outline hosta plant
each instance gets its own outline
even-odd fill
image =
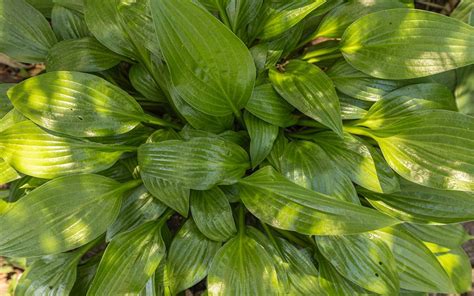
[[[189,289],[210,295],[425,295],[432,292],[459,293],[471,290],[471,268],[462,244],[471,239],[460,223],[474,219],[474,121],[473,114],[474,32],[471,22],[472,1],[463,0],[451,17],[416,9],[412,0],[53,0],[0,0],[0,51],[20,63],[44,63],[45,71],[18,84],[1,84],[0,157],[0,184],[9,184],[0,198],[0,256],[26,259],[27,267],[16,288],[16,295],[178,295]]]

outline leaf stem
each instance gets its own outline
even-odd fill
[[[245,208],[243,204],[240,204],[239,209],[238,217],[239,227],[239,235],[242,236],[245,234]]]
[[[337,58],[342,57],[342,53],[339,52],[339,53],[325,55],[318,57],[313,58],[306,60],[310,63],[314,63],[323,61]]]
[[[275,230],[276,231],[288,240],[292,242],[301,246],[306,247],[312,248],[313,246],[309,243],[299,238],[290,232],[276,228],[274,228]]]
[[[164,127],[170,127],[174,129],[180,130],[181,128],[179,125],[172,123],[160,118],[158,118],[148,114],[145,114],[144,119],[143,117],[142,122],[156,125]]]
[[[345,131],[352,134],[364,136],[375,138],[375,137],[368,129],[360,127],[352,126],[344,126],[343,129]]]

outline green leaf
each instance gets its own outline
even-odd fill
[[[76,280],[72,289],[69,296],[83,296],[87,294],[87,291],[94,277],[100,261],[102,254],[92,256],[88,261],[81,265],[77,266],[77,273]]]
[[[7,199],[6,200],[11,203],[15,202],[22,198],[28,194],[33,190],[37,188],[47,182],[49,180],[36,178],[28,176],[24,176],[24,177],[9,184],[9,189],[10,191]]]
[[[301,186],[336,198],[342,200],[355,203],[360,204],[359,198],[350,178],[329,158],[322,148],[312,142],[304,141],[290,142],[280,160],[280,171],[289,180]]]
[[[2,118],[7,114],[13,109],[13,106],[8,98],[7,93],[7,91],[12,87],[16,85],[12,83],[3,83],[1,84],[0,85],[0,118]]]
[[[292,113],[294,108],[289,104],[275,91],[270,83],[256,86],[253,91],[252,95],[247,103],[245,109],[257,117],[273,125],[281,127],[287,127],[296,124],[297,119]]]
[[[229,20],[233,32],[238,33],[242,30],[245,31],[245,27],[255,19],[261,11],[262,5],[263,7],[264,0],[231,0],[227,2],[226,10],[226,14]]]
[[[469,17],[472,12],[474,9],[474,3],[470,0],[460,0],[460,1],[456,7],[452,12],[450,15],[450,17],[463,21],[467,23],[469,21]]]
[[[11,257],[29,257],[60,253],[74,249],[87,243],[100,236],[116,218],[119,212],[123,193],[137,186],[140,181],[132,181],[123,185],[113,180],[102,176],[84,174],[57,178],[37,188],[11,206],[0,218],[0,222],[3,226],[0,230],[0,255]],[[20,244],[17,238],[21,237]]]
[[[403,117],[414,114],[418,111],[433,109],[441,109],[457,111],[453,94],[446,86],[440,84],[430,83],[424,84],[416,84],[403,87],[389,93],[371,107],[365,117],[361,120],[357,122],[357,125],[361,125],[376,129],[388,124],[387,122],[399,120]]]
[[[36,123],[50,130],[78,137],[112,136],[130,131],[138,125],[140,121],[160,124],[161,120],[145,114],[138,103],[122,89],[94,75],[76,72],[60,71],[43,74],[30,78],[10,89],[8,93],[13,105],[24,115]]]
[[[269,75],[271,81],[274,87],[284,99],[300,111],[306,115],[328,127],[340,135],[342,135],[342,121],[340,115],[340,110],[339,101],[333,83],[321,69],[304,61],[292,60],[285,67],[285,72],[282,73],[275,69],[271,69]]]
[[[384,213],[398,219],[415,223],[428,223],[432,222],[443,223],[454,223],[474,220],[474,206],[473,201],[474,195],[473,193],[458,191],[450,191],[434,189],[418,185],[405,181],[402,182],[401,191],[389,194],[383,194],[372,192],[359,188],[358,192],[368,199],[372,206]]]
[[[352,66],[365,73],[378,78],[393,79],[407,79],[428,76],[465,66],[474,63],[474,53],[471,49],[474,45],[474,28],[455,19],[435,13],[420,10],[406,9],[391,9],[370,14],[359,19],[347,28],[342,38],[341,45],[341,50],[345,58]]]
[[[372,77],[356,69],[343,59],[341,59],[331,66],[326,74],[330,77],[338,91],[348,96],[365,101],[378,101],[385,95],[399,88],[409,84],[409,82],[402,80],[389,80]]]
[[[215,116],[224,116],[232,114],[239,114],[239,110],[245,106],[251,94],[254,84],[256,71],[252,57],[246,46],[228,29],[213,16],[202,8],[188,0],[152,0],[150,3],[161,50],[170,72],[172,82],[180,96],[191,106],[204,113]]]
[[[380,153],[365,141],[360,138],[344,132],[344,139],[340,139],[335,133],[329,132],[317,133],[313,140],[322,147],[331,160],[336,163],[339,167],[344,168],[344,172],[351,178],[353,182],[363,187],[373,191],[390,193],[399,190],[398,178],[385,161]]]
[[[236,234],[237,232],[229,201],[220,188],[214,187],[213,189],[202,191],[192,191],[191,196],[191,212],[195,223],[199,230],[208,238],[215,241],[226,241]]]
[[[53,0],[26,0],[29,4],[39,11],[46,17],[50,17],[51,15],[51,11],[53,7]]]
[[[84,11],[84,0],[53,0],[53,3],[78,12],[83,13]]]
[[[152,173],[148,173],[149,169],[142,166],[141,164],[140,170],[141,168],[140,174],[145,186],[152,195],[160,201],[171,208],[175,210],[183,216],[187,218],[189,209],[190,189],[179,182],[175,182],[174,180],[167,180],[157,177]]]
[[[408,180],[424,186],[447,190],[474,191],[474,156],[472,152],[474,148],[474,118],[457,112],[441,110],[427,110],[418,112],[370,131],[357,127],[353,132],[373,137],[378,143],[387,162],[399,175]]]
[[[9,165],[3,158],[0,158],[0,184],[5,184],[21,178],[21,177],[16,170]]]
[[[456,103],[458,107],[460,112],[469,115],[474,116],[474,96],[471,94],[474,93],[474,66],[472,65],[466,67],[461,68],[456,71],[457,79],[457,83],[455,91]]]
[[[393,253],[400,278],[400,287],[404,289],[425,292],[431,292],[450,293],[454,292],[454,288],[451,283],[450,279],[429,249],[420,241],[411,235],[397,228],[386,228],[373,233],[387,243]]]
[[[253,168],[257,167],[267,156],[271,152],[274,142],[278,136],[279,130],[277,126],[270,124],[256,117],[248,112],[244,112],[244,121],[249,135],[251,140],[250,143],[250,156]]]
[[[463,249],[463,248],[459,246],[452,249],[448,249],[438,245],[431,243],[426,243],[427,247],[434,253],[439,262],[450,278],[454,286],[457,293],[469,293],[472,289],[472,268],[470,262],[470,258]]]
[[[48,51],[57,41],[55,36],[48,22],[43,15],[24,0],[4,0],[0,5],[0,52],[1,52],[20,62],[35,63],[45,62]]]
[[[46,295],[65,296],[69,295],[76,280],[77,266],[84,252],[80,250],[74,252],[64,253],[42,257],[34,261],[21,276],[15,290],[15,295],[22,296]]]
[[[239,146],[231,142],[216,138],[204,138],[195,138],[188,141],[173,140],[156,143],[150,143],[142,145],[138,151],[138,156],[139,162],[142,172],[158,178],[183,184],[185,187],[197,190],[206,190],[211,188],[216,185],[229,185],[237,182],[245,173],[249,166],[247,153]]]
[[[369,109],[373,103],[368,101],[359,100],[346,95],[341,93],[338,93],[341,111],[341,118],[344,120],[349,120],[360,119],[364,117]]]
[[[221,243],[211,241],[202,234],[190,218],[179,231],[172,241],[169,251],[166,263],[166,269],[167,276],[170,280],[169,287],[172,295],[175,295],[182,291],[195,285],[207,276],[209,266],[216,253],[220,249]]]
[[[469,235],[461,224],[435,225],[426,225],[407,223],[401,224],[401,227],[422,241],[437,244],[441,246],[453,249],[460,247],[465,243],[473,238],[473,237]]]
[[[240,196],[247,209],[258,218],[264,222],[277,228],[294,231],[310,235],[332,235],[357,233],[380,228],[391,225],[397,224],[397,220],[392,219],[371,209],[334,199],[328,196],[299,186],[287,180],[270,167],[266,167],[239,182]]]
[[[0,132],[2,132],[18,123],[26,121],[30,121],[28,119],[21,114],[18,110],[14,109],[12,109],[2,118],[0,120]]]
[[[76,11],[67,8],[60,5],[54,5],[52,12],[51,22],[53,30],[56,35],[58,39],[63,40],[78,39],[92,36],[92,35],[88,28],[83,15]]]
[[[146,67],[141,64],[136,64],[131,67],[129,74],[130,81],[133,86],[138,92],[144,96],[149,100],[155,102],[168,102],[165,94],[163,91],[157,84],[146,68]]]
[[[323,255],[336,269],[340,273],[345,277],[360,286],[370,291],[380,294],[387,295],[396,294],[399,290],[399,279],[393,254],[383,240],[370,234],[364,233],[364,234],[340,236],[319,236],[315,237],[319,249]]]
[[[216,254],[210,266],[208,278],[208,292],[209,296],[222,295],[280,295],[277,273],[271,257],[265,249],[253,239],[245,234],[241,234],[228,241]]]
[[[319,279],[320,285],[325,292],[329,295],[339,296],[354,295],[370,295],[370,293],[364,290],[352,282],[343,277],[321,254],[318,258],[320,275]]]
[[[402,3],[405,1],[391,0],[356,0],[339,6],[332,10],[326,15],[311,39],[315,39],[319,37],[334,38],[340,38],[348,26],[361,17],[374,12],[388,9],[399,8],[412,8],[414,7],[413,3]]]
[[[91,37],[86,37],[86,38],[62,41],[58,43],[51,48],[46,61],[48,71],[61,71],[59,70],[86,72],[99,72],[113,67],[119,63],[121,59],[121,57],[109,50],[95,39]]]
[[[317,8],[326,2],[325,0],[312,0],[310,1],[294,1],[284,5],[275,9],[270,9],[267,18],[262,26],[261,30],[258,37],[262,40],[266,40],[274,38],[280,35],[293,27],[299,23],[308,15]]]
[[[167,207],[162,203],[157,200],[148,192],[146,188],[143,185],[133,190],[127,197],[125,197],[118,217],[112,225],[107,230],[106,241],[111,241],[114,237],[122,232],[129,231],[146,222],[158,219],[165,211]]]
[[[4,131],[0,132],[0,147],[3,159],[19,172],[36,177],[50,179],[65,175],[79,173],[90,173],[102,171],[112,166],[121,156],[125,151],[133,151],[134,147],[105,145],[88,141],[83,139],[71,138],[65,137],[50,133],[40,128],[30,121],[23,121],[12,126]]]
[[[166,248],[161,235],[161,229],[167,218],[166,216],[158,221],[150,221],[128,232],[122,233],[116,236],[107,247],[100,263],[96,274],[88,291],[87,295],[119,295],[138,294],[145,286],[148,280],[154,273],[165,254]]]

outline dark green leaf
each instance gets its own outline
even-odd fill
[[[385,161],[380,153],[370,145],[360,138],[344,133],[344,139],[340,139],[335,133],[328,132],[319,133],[315,136],[314,140],[318,145],[322,147],[331,160],[335,162],[340,168],[344,168],[344,172],[351,178],[353,182],[373,191],[380,192],[393,192],[399,190],[399,185],[397,177]]]
[[[474,3],[470,0],[460,0],[459,4],[457,6],[452,12],[450,16],[459,20],[463,21],[467,23],[469,21],[469,17],[472,12],[474,9]]]
[[[405,223],[400,226],[419,239],[423,241],[437,244],[448,248],[453,249],[460,247],[465,243],[474,237],[470,236],[461,224],[435,225],[426,225],[407,223]]]
[[[154,177],[161,178],[169,181],[182,183],[185,187],[197,190],[204,190],[209,189],[216,185],[227,185],[235,183],[242,177],[249,166],[247,153],[239,146],[231,142],[216,138],[195,138],[188,141],[171,140],[158,143],[150,143],[142,145],[138,151],[138,156],[139,162],[142,172],[150,175]]]
[[[341,50],[346,60],[356,68],[374,77],[389,79],[407,79],[428,76],[465,66],[474,63],[474,51],[470,50],[474,45],[474,27],[452,18],[435,13],[420,10],[406,9],[391,9],[370,14],[359,19],[347,28],[342,38]]]
[[[83,264],[77,267],[77,273],[76,280],[72,289],[69,296],[83,296],[87,294],[87,291],[95,275],[97,269],[100,262],[101,257],[102,253],[98,255],[96,255]]]
[[[367,112],[373,103],[368,101],[359,100],[346,95],[341,93],[338,93],[340,104],[341,112],[341,116],[343,120],[350,120],[363,118],[367,113]]]
[[[105,47],[95,39],[91,37],[86,37],[86,38],[71,40],[66,40],[58,43],[51,48],[46,61],[48,71],[58,71],[63,70],[85,72],[96,72],[106,70],[120,63],[121,57],[116,54]]]
[[[18,171],[34,177],[50,179],[65,175],[79,173],[90,173],[102,171],[112,166],[121,156],[125,151],[134,151],[133,147],[106,145],[92,142],[82,139],[64,137],[59,135],[50,133],[40,128],[30,121],[23,121],[12,126],[6,130],[0,132],[0,148],[2,153],[2,157],[14,168]]]
[[[2,118],[9,112],[13,109],[13,106],[8,98],[7,93],[7,91],[12,87],[16,85],[12,83],[3,83],[1,84],[0,85],[0,118]]]
[[[267,122],[280,127],[287,127],[296,124],[296,117],[292,113],[294,108],[283,99],[273,88],[271,84],[267,83],[267,84],[260,85],[254,88],[253,92],[245,108],[248,111],[254,115]]]
[[[24,0],[3,0],[0,4],[0,52],[5,54],[18,61],[32,63],[44,62],[46,58],[48,51],[57,41],[55,36],[49,24],[43,15]]]
[[[27,0],[28,3],[43,14],[46,17],[50,17],[51,15],[51,11],[54,5],[53,0]]]
[[[78,39],[87,37],[92,36],[89,30],[82,14],[72,10],[64,7],[60,5],[54,5],[52,12],[51,24],[56,35],[59,39],[63,40]]]
[[[137,186],[140,181],[132,181],[123,185],[100,175],[80,175],[57,178],[37,188],[11,206],[0,218],[0,222],[3,226],[0,230],[0,252],[1,256],[18,257],[30,257],[65,252],[86,244],[101,235],[116,218],[119,212],[123,193]],[[21,243],[17,240],[21,236]]]
[[[84,0],[53,0],[53,3],[64,7],[70,9],[74,10],[78,12],[83,13],[84,9]]]
[[[136,64],[131,67],[129,74],[129,77],[132,84],[135,89],[148,99],[155,102],[168,102],[165,94],[161,88],[157,84],[146,68],[141,64]]]
[[[270,167],[266,167],[239,182],[240,196],[246,207],[258,218],[264,222],[281,229],[296,231],[300,233],[313,235],[332,235],[358,233],[391,225],[398,224],[397,220],[392,219],[371,209],[334,199],[325,195],[299,186],[287,180]]]
[[[161,220],[148,222],[128,232],[122,233],[116,236],[107,247],[100,263],[96,274],[87,295],[119,295],[138,294],[145,286],[148,280],[154,273],[165,254],[165,246],[161,234],[161,228],[166,221],[163,217]]]
[[[260,119],[248,112],[244,112],[244,120],[248,133],[250,137],[250,156],[253,168],[257,167],[267,156],[271,152],[274,142],[277,137],[279,132],[279,128]]]
[[[180,292],[195,285],[207,276],[209,266],[216,253],[220,249],[221,243],[211,241],[202,234],[190,218],[183,226],[174,238],[171,244],[168,255],[166,265],[166,276],[170,279],[169,288],[173,296]]]
[[[386,244],[379,237],[365,233],[365,234],[338,236],[319,236],[315,238],[320,251],[323,255],[336,269],[340,273],[345,277],[360,286],[368,290],[384,295],[396,294],[399,290],[399,282],[394,257]]]
[[[194,220],[199,230],[208,238],[215,241],[226,241],[236,234],[236,228],[229,202],[222,190],[217,187],[204,191],[192,191],[191,198],[191,212]]]
[[[245,106],[253,89],[256,72],[252,57],[244,44],[228,29],[213,16],[203,9],[190,1],[184,0],[151,0],[150,4],[153,12],[153,17],[161,49],[170,71],[172,82],[180,96],[191,106],[204,113],[216,116],[224,116],[232,114],[239,114],[239,110]]]
[[[456,102],[460,112],[469,115],[474,116],[474,96],[472,95],[474,92],[474,64],[466,67],[461,68],[456,71],[457,79],[457,83],[455,93],[456,98]]]
[[[340,110],[339,101],[332,81],[328,78],[324,72],[315,66],[303,61],[293,60],[288,63],[285,67],[285,73],[271,68],[269,75],[273,85],[282,97],[301,112],[328,127],[342,136],[342,121],[340,115]]]

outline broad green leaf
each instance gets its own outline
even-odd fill
[[[239,35],[238,33],[243,30],[245,32],[246,26],[256,18],[261,10],[264,0],[229,0],[226,7],[226,14],[228,18],[233,32]]]
[[[87,137],[110,136],[124,133],[130,131],[142,121],[160,124],[161,120],[145,114],[138,103],[122,89],[94,75],[77,72],[60,71],[46,73],[29,79],[8,90],[8,94],[15,108],[32,121],[50,130],[78,137]]]
[[[13,106],[8,98],[7,93],[7,91],[12,87],[16,85],[12,83],[3,83],[1,84],[0,85],[0,118],[2,118],[13,109]]]
[[[430,243],[426,243],[427,247],[434,253],[439,262],[450,278],[454,286],[457,293],[469,293],[472,289],[472,269],[469,256],[465,252],[462,247],[458,247],[451,249],[445,248],[436,244]]]
[[[414,114],[418,111],[433,109],[441,109],[457,111],[453,94],[448,88],[441,84],[429,83],[424,84],[415,84],[403,87],[387,94],[373,105],[363,119],[357,122],[357,125],[362,125],[371,128],[379,128],[388,124],[388,122],[398,120],[403,117]]]
[[[407,223],[401,224],[401,227],[422,241],[437,244],[441,246],[453,249],[460,247],[465,243],[473,238],[473,237],[469,235],[461,224],[435,225],[426,225]]]
[[[360,119],[364,117],[369,109],[373,103],[368,101],[359,100],[346,95],[341,93],[338,93],[341,111],[341,118],[344,120],[349,120]]]
[[[122,134],[112,135],[114,136],[97,137],[87,138],[87,140],[92,141],[98,143],[113,145],[138,146],[147,140],[155,130],[152,128],[139,124],[134,128],[130,131]]]
[[[432,222],[441,223],[455,223],[473,220],[474,214],[473,193],[458,191],[450,191],[434,189],[410,183],[405,181],[401,183],[401,191],[389,194],[382,194],[373,192],[359,188],[357,192],[366,197],[373,207],[382,212],[398,219],[415,223],[428,223]]]
[[[245,109],[257,117],[276,126],[283,127],[287,127],[296,124],[297,119],[292,113],[294,108],[283,99],[273,88],[271,84],[267,83],[262,85],[256,86],[253,91],[252,95],[247,103]]]
[[[357,233],[380,228],[398,223],[397,220],[392,219],[371,209],[334,199],[328,196],[299,186],[286,179],[270,167],[266,167],[239,182],[240,196],[247,209],[258,218],[264,222],[278,228],[311,235],[332,235]]]
[[[17,171],[13,168],[2,158],[0,158],[0,184],[5,184],[13,181],[20,178],[21,177]]]
[[[4,131],[0,132],[0,147],[3,158],[14,168],[21,173],[40,178],[51,179],[60,176],[78,173],[88,173],[99,172],[112,166],[121,156],[125,152],[134,150],[134,147],[106,145],[92,142],[82,139],[64,137],[50,133],[40,128],[30,121],[23,121],[12,126]]]
[[[348,62],[343,59],[341,59],[331,66],[326,74],[330,77],[338,91],[348,96],[365,101],[378,101],[385,95],[395,90],[408,84],[408,82],[404,80],[391,80],[375,78],[360,71],[351,66]]]
[[[0,120],[0,132],[1,132],[13,126],[18,123],[29,120],[21,114],[18,110],[14,109],[12,109],[2,118]]]
[[[168,102],[165,94],[149,73],[147,69],[141,64],[136,64],[131,67],[129,74],[129,77],[132,85],[137,91],[148,99],[155,102]]]
[[[336,269],[340,273],[345,277],[360,286],[370,291],[384,295],[389,295],[396,294],[399,290],[399,280],[396,268],[394,257],[387,245],[379,237],[365,233],[364,234],[340,236],[319,236],[315,237],[319,249],[323,255]]]
[[[120,63],[121,57],[116,54],[105,47],[95,39],[90,37],[79,39],[62,41],[58,43],[51,48],[46,61],[47,69],[49,71],[58,71],[63,70],[68,71],[91,72],[96,72],[106,70]]]
[[[28,194],[35,189],[47,182],[49,180],[36,178],[28,176],[23,177],[9,184],[9,188],[10,192],[6,200],[11,203],[15,202],[22,198]]]
[[[166,216],[158,221],[150,221],[128,232],[122,233],[116,236],[107,247],[97,270],[97,272],[86,295],[119,295],[138,294],[145,286],[150,277],[152,277],[160,262],[166,253],[166,248],[161,235],[161,229],[166,220]]]
[[[424,186],[447,190],[474,191],[474,156],[472,152],[474,148],[474,118],[457,112],[442,110],[427,110],[418,112],[370,131],[362,128],[356,128],[353,132],[369,136],[377,141],[387,162],[399,175],[408,180]],[[347,130],[352,132],[352,128]]]
[[[209,266],[216,253],[220,249],[221,243],[211,241],[202,234],[190,218],[182,227],[172,241],[168,254],[166,264],[166,271],[167,275],[170,280],[169,286],[172,296],[180,292],[195,285],[207,276]]]
[[[0,4],[0,52],[1,52],[16,60],[21,62],[34,63],[44,62],[49,50],[57,41],[55,36],[48,22],[43,15],[24,0],[3,0]]]
[[[311,142],[306,141],[290,142],[280,160],[280,172],[289,180],[303,187],[346,201],[360,204],[355,188],[350,179],[327,155],[321,147]]]
[[[340,168],[344,168],[344,172],[351,178],[353,182],[365,188],[378,192],[393,192],[399,190],[399,184],[396,175],[387,164],[380,153],[369,144],[362,139],[344,132],[344,139],[340,139],[335,133],[329,132],[317,133],[313,140],[321,147],[322,147],[331,160],[335,162]]]
[[[469,21],[469,17],[472,12],[474,9],[474,2],[471,0],[460,0],[457,6],[452,12],[450,16],[450,17],[463,21],[467,23]]]
[[[359,19],[347,28],[342,38],[341,45],[341,50],[345,58],[352,66],[365,73],[378,78],[393,79],[407,79],[428,76],[465,66],[474,63],[474,51],[470,50],[474,45],[474,27],[452,18],[431,12],[409,9],[392,9],[369,14]]]
[[[318,256],[319,267],[320,275],[319,279],[321,288],[329,295],[336,296],[359,295],[370,295],[371,293],[367,292],[363,289],[345,278],[331,265],[331,263],[321,256]]]
[[[204,191],[192,191],[191,196],[191,212],[195,223],[200,232],[210,239],[216,241],[226,241],[236,234],[237,231],[229,202],[222,190],[217,187]]]
[[[287,138],[286,138],[283,130],[281,130],[277,138],[274,143],[273,148],[270,154],[268,155],[267,160],[271,165],[273,167],[278,171],[281,172],[282,162],[282,158],[286,148],[289,142]]]
[[[135,178],[133,174],[125,164],[122,160],[120,160],[111,167],[105,170],[98,173],[99,174],[115,180],[119,182],[126,182],[131,180]]]
[[[275,9],[271,9],[267,14],[267,18],[264,23],[259,34],[259,39],[266,40],[274,38],[280,35],[293,27],[303,20],[308,15],[317,8],[327,1],[323,0],[312,0],[310,1],[294,1],[284,5]]]
[[[278,136],[279,130],[277,126],[270,124],[256,117],[248,112],[244,112],[244,120],[248,133],[250,137],[250,156],[253,168],[257,167],[267,156],[271,152],[274,142]]]
[[[60,5],[54,5],[52,12],[51,23],[54,31],[58,39],[63,40],[78,39],[87,37],[92,36],[89,30],[82,14],[76,11],[67,8]]]
[[[11,257],[29,257],[60,253],[74,249],[87,243],[100,236],[116,218],[119,212],[123,193],[137,186],[142,181],[132,181],[123,185],[111,179],[97,175],[84,174],[57,178],[37,188],[13,204],[7,212],[0,216],[0,222],[2,226],[0,230],[0,255]],[[17,241],[20,236],[22,241]]]
[[[34,261],[32,265],[27,268],[20,278],[15,290],[15,295],[20,296],[50,295],[61,296],[67,296],[72,289],[76,279],[77,267],[82,255],[84,254],[84,251],[80,250],[75,252],[63,253],[42,257]]]
[[[46,17],[50,17],[51,15],[51,11],[54,5],[53,0],[26,0],[29,4],[39,11]]]
[[[170,72],[172,83],[181,97],[191,106],[204,113],[215,116],[224,116],[232,114],[239,114],[239,110],[245,106],[251,94],[254,84],[256,71],[252,57],[246,46],[234,34],[207,11],[188,0],[151,0],[150,3],[161,50]]]
[[[157,200],[148,192],[146,188],[143,185],[133,190],[128,196],[124,198],[120,212],[117,219],[115,221],[107,230],[106,241],[111,241],[114,237],[122,232],[131,230],[146,222],[158,219],[165,211],[167,207],[162,203]]]
[[[474,92],[474,64],[466,67],[461,68],[456,71],[457,79],[457,83],[455,91],[456,103],[458,107],[460,112],[469,115],[474,116],[474,96],[472,95]]]
[[[154,177],[161,178],[169,181],[181,183],[185,187],[197,190],[204,190],[209,189],[216,185],[229,185],[237,182],[244,174],[249,167],[248,156],[244,149],[231,142],[216,138],[206,138],[195,138],[188,141],[173,140],[156,143],[150,143],[142,145],[138,151],[138,156],[139,162],[142,172]]]
[[[454,289],[448,276],[429,249],[419,240],[408,233],[397,228],[386,228],[373,233],[388,245],[394,255],[400,279],[400,287],[404,289],[425,292],[436,292],[453,293]]]
[[[160,201],[169,207],[175,210],[183,216],[187,218],[189,209],[190,189],[181,183],[173,180],[168,180],[157,177],[151,173],[149,173],[149,168],[144,168],[141,163],[141,169],[140,174],[145,186],[152,195]],[[153,163],[149,164],[153,166]]]
[[[361,17],[374,12],[388,9],[399,8],[412,8],[414,3],[404,3],[404,1],[392,0],[356,0],[343,4],[332,10],[326,15],[317,30],[312,39],[316,39],[317,37],[336,38],[340,38],[348,26]]]
[[[328,127],[340,135],[342,135],[342,121],[340,115],[340,110],[339,101],[333,83],[321,69],[304,61],[292,60],[285,67],[285,72],[280,72],[275,69],[271,69],[269,75],[274,87],[284,99],[300,111],[306,115]]]
[[[218,251],[213,260],[209,269],[208,282],[208,292],[209,296],[222,295],[280,295],[277,273],[271,257],[265,249],[252,238],[244,234],[240,234],[229,241]]]

